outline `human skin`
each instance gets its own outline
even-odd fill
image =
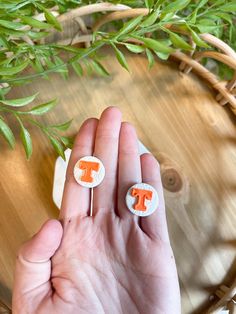
[[[156,313],[180,314],[180,293],[175,261],[169,239],[165,211],[165,207],[159,166],[155,158],[150,154],[139,155],[137,137],[134,127],[128,123],[122,121],[121,113],[116,107],[109,107],[102,114],[99,120],[92,118],[85,121],[77,134],[68,167],[59,220],[50,220],[45,223],[37,234],[20,248],[16,264],[13,294],[13,314],[81,314],[85,313],[98,314],[103,313],[110,314],[123,313],[158,314]],[[94,189],[93,202],[93,216],[89,216],[90,200],[90,189],[80,186],[73,177],[73,169],[77,160],[86,155],[93,155],[99,158],[105,166],[106,174],[102,183]],[[127,209],[125,202],[125,195],[130,186],[141,181],[150,184],[158,191],[159,203],[157,210],[150,216],[141,218],[134,215]]]

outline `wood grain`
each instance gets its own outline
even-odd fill
[[[235,247],[236,237],[236,216],[235,212],[236,196],[236,129],[235,118],[231,112],[217,104],[212,91],[193,74],[187,75],[178,73],[176,63],[158,63],[148,72],[146,59],[141,56],[127,55],[131,74],[122,69],[115,59],[111,51],[106,49],[104,53],[110,56],[103,61],[111,73],[111,77],[105,78],[94,76],[77,77],[73,72],[67,82],[57,75],[51,75],[49,80],[38,79],[26,86],[15,89],[12,96],[20,97],[40,91],[38,101],[42,102],[57,97],[59,101],[59,107],[40,120],[46,123],[57,123],[74,118],[70,134],[74,134],[79,128],[84,119],[93,116],[98,117],[104,108],[111,105],[117,105],[123,112],[123,119],[132,122],[137,129],[140,140],[151,150],[156,157],[160,157],[160,152],[166,154],[179,168],[189,183],[188,194],[184,201],[179,197],[174,197],[170,192],[166,191],[168,223],[181,284],[183,313],[204,313],[204,307],[211,304],[209,297],[221,283],[230,284],[235,277],[236,271]],[[52,201],[52,188],[54,165],[56,156],[46,138],[35,128],[30,127],[34,143],[34,152],[30,162],[26,161],[22,147],[18,137],[15,151],[10,151],[4,141],[0,139],[1,150],[0,159],[1,164],[0,181],[0,299],[10,305],[14,263],[17,250],[21,243],[36,232],[44,221],[50,217],[57,217],[58,211]],[[13,130],[17,132],[16,122],[9,117]]]

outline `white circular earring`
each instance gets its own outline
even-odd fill
[[[98,186],[103,180],[105,176],[105,168],[102,162],[97,158],[93,156],[85,156],[77,161],[74,167],[74,177],[78,184],[85,187],[92,188]]]
[[[126,195],[126,204],[129,210],[135,215],[143,217],[151,215],[157,208],[159,203],[159,198],[157,192],[151,185],[144,183],[139,183],[130,187]]]

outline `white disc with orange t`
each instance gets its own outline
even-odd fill
[[[159,203],[159,200],[157,192],[151,185],[144,183],[139,183],[132,186],[129,189],[126,195],[126,204],[129,210],[135,215],[143,217],[151,215],[157,208]]]
[[[97,158],[93,156],[85,156],[77,161],[74,168],[74,176],[76,181],[81,185],[85,187],[92,188],[97,186],[103,181],[105,174],[105,169],[103,163]]]

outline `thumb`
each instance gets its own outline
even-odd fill
[[[20,248],[16,263],[13,293],[13,312],[18,313],[20,312],[16,310],[14,311],[14,307],[17,308],[22,306],[22,299],[25,296],[30,299],[32,292],[32,297],[36,297],[43,298],[51,289],[50,277],[51,275],[51,258],[59,246],[62,238],[63,230],[59,220],[48,220],[41,228],[38,233],[34,236]]]

